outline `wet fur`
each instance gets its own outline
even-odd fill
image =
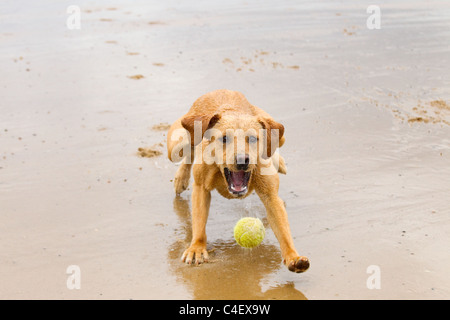
[[[180,194],[188,187],[192,168],[194,180],[192,194],[192,240],[189,246],[182,256],[182,260],[189,264],[199,264],[208,261],[208,254],[206,248],[207,238],[205,229],[209,211],[212,190],[216,190],[226,198],[244,198],[255,191],[265,206],[269,223],[279,242],[283,260],[290,271],[301,272],[308,270],[309,260],[305,257],[299,256],[294,246],[289,225],[284,203],[278,195],[279,183],[278,173],[286,173],[285,160],[271,149],[271,135],[267,134],[272,129],[277,129],[279,133],[279,148],[285,143],[284,127],[273,119],[268,113],[250,104],[241,92],[225,90],[217,90],[204,95],[195,101],[190,110],[173,124],[169,130],[167,142],[169,159],[174,161],[172,152],[183,143],[186,150],[191,150],[190,158],[177,149],[175,155],[185,157],[176,173],[174,181],[175,193]],[[192,163],[194,159],[194,151],[201,152],[212,143],[221,143],[215,139],[208,139],[203,136],[208,129],[214,129],[223,132],[229,129],[255,130],[258,134],[258,140],[264,139],[264,150],[254,150],[247,141],[245,145],[245,152],[256,159],[255,163],[249,165],[248,169],[251,173],[248,189],[246,194],[238,196],[231,194],[224,173],[224,167],[235,170],[236,165],[232,163],[227,164],[227,153],[223,152],[222,164],[213,163],[208,165],[205,161]],[[194,121],[202,121],[202,135],[197,142],[194,138]],[[260,171],[268,166],[278,167],[278,172],[268,175],[263,175]],[[184,129],[185,137],[172,141],[173,133]],[[244,150],[237,150],[235,145],[232,156]],[[267,130],[263,136],[259,135],[261,129]]]

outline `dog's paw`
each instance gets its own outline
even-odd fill
[[[190,176],[190,167],[186,169],[186,166],[182,165],[177,171],[174,180],[174,186],[175,192],[178,196],[179,195],[188,188],[189,184]]]
[[[187,179],[182,177],[181,178],[177,177],[175,177],[174,182],[174,188],[176,195],[179,195],[188,188],[189,184],[189,176]]]
[[[208,253],[206,247],[206,245],[200,244],[191,244],[189,248],[183,253],[181,260],[187,264],[191,265],[192,264],[198,265],[203,263],[208,262],[209,258]]]
[[[310,262],[308,258],[303,256],[299,256],[295,258],[288,261],[286,264],[289,270],[296,273],[300,273],[304,272],[309,268],[310,264]]]

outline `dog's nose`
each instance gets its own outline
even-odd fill
[[[247,170],[249,163],[249,155],[247,154],[237,154],[236,157],[236,166],[238,170]]]

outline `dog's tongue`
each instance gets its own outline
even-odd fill
[[[233,186],[236,191],[242,191],[245,186],[245,171],[235,171],[237,172],[230,171],[230,174],[231,182]]]

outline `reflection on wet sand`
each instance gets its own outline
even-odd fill
[[[187,247],[191,238],[191,226],[189,201],[179,197],[175,197],[173,204],[176,213],[184,229],[184,240],[177,240],[168,249],[168,260],[172,270],[178,277],[180,281],[186,285],[188,290],[192,292],[192,299],[267,299],[306,300],[305,296],[295,288],[293,283],[289,282],[275,286],[263,292],[261,283],[263,279],[281,267],[279,250],[275,245],[265,244],[251,250],[241,248],[233,240],[219,241],[209,244],[208,250],[210,257],[210,262],[197,267],[187,265],[181,262],[180,258],[183,252]]]

